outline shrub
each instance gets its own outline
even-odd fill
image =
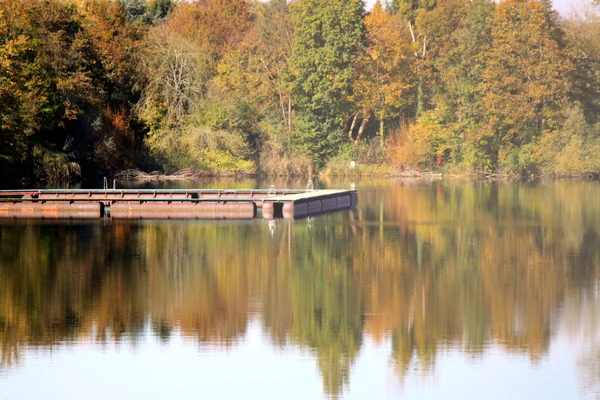
[[[255,163],[247,159],[248,148],[241,134],[234,131],[215,131],[208,128],[196,127],[187,127],[180,131],[161,132],[154,135],[149,139],[151,151],[166,172],[170,173],[185,169],[189,169],[195,172],[208,172],[217,174],[226,173],[249,173],[255,171]]]
[[[53,184],[62,183],[67,183],[81,176],[81,169],[78,163],[71,161],[69,155],[62,152],[57,152],[49,150],[39,145],[33,148],[34,170],[34,174],[39,181],[45,181]]]
[[[538,154],[542,171],[549,174],[577,174],[589,172],[596,172],[600,170],[600,161],[597,156],[600,150],[600,133],[597,128],[587,122],[582,109],[576,106],[567,113],[567,118],[561,130],[549,133],[542,138],[538,150]]]

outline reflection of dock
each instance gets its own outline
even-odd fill
[[[258,209],[262,209],[262,214],[265,219],[281,218],[293,219],[334,211],[355,208],[357,201],[357,194],[355,190],[310,190],[272,189],[236,190],[210,189],[98,189],[4,190],[0,191],[0,218],[71,219],[90,218],[137,219],[250,219],[256,217]]]

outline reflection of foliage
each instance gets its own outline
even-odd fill
[[[328,255],[334,255],[338,250],[336,244],[337,238],[334,232],[310,232],[305,231],[299,233],[300,239],[294,255],[296,270],[292,272],[297,290],[291,297],[290,301],[293,305],[294,322],[290,333],[291,339],[315,349],[317,355],[326,393],[331,396],[341,392],[343,386],[348,384],[351,363],[358,354],[362,338],[362,314],[358,298],[354,295],[356,288],[352,272],[343,265],[331,262]],[[315,241],[302,238],[311,234],[317,236]]]
[[[600,254],[597,245],[600,222],[600,186],[588,183],[518,184],[474,183],[441,183],[400,184],[383,191],[363,190],[358,210],[315,219],[310,225],[304,222],[278,223],[273,237],[261,220],[251,223],[160,223],[91,225],[0,224],[0,345],[3,369],[18,361],[21,344],[52,346],[90,336],[102,342],[119,341],[126,335],[135,339],[148,321],[156,336],[166,341],[176,331],[202,342],[229,346],[245,334],[250,315],[259,313],[265,334],[280,345],[292,343],[309,349],[316,357],[327,395],[341,395],[365,334],[378,341],[391,336],[391,354],[396,372],[403,378],[415,365],[425,372],[434,369],[439,348],[456,347],[475,356],[484,352],[491,342],[528,355],[535,363],[547,352],[555,326],[555,311],[563,306],[570,293],[592,293],[600,264]]]

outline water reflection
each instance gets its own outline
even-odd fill
[[[0,370],[8,371],[18,364],[24,347],[51,348],[90,339],[102,344],[141,341],[147,326],[160,341],[168,343],[174,332],[211,347],[231,349],[248,334],[249,320],[260,321],[263,336],[276,346],[306,348],[316,359],[325,394],[334,397],[344,393],[366,335],[376,343],[388,343],[392,367],[400,384],[416,369],[425,374],[434,372],[441,350],[457,350],[465,357],[478,359],[494,346],[507,354],[525,354],[531,364],[540,363],[549,351],[554,337],[562,330],[573,336],[585,335],[596,350],[600,345],[596,331],[599,267],[600,185],[593,183],[546,183],[538,185],[460,182],[398,182],[381,185],[359,184],[359,209],[300,221],[277,221],[274,226],[266,221],[231,222],[227,221],[83,223],[4,222],[0,226]],[[577,357],[584,392],[600,391],[597,351]]]

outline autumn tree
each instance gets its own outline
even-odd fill
[[[0,170],[0,175],[8,176],[26,157],[28,149],[27,140],[37,129],[38,123],[36,116],[38,107],[34,104],[37,93],[36,82],[32,81],[32,74],[27,67],[27,57],[34,45],[31,38],[26,31],[27,27],[26,10],[18,0],[7,0],[0,3]]]
[[[255,22],[240,45],[226,56],[219,66],[220,80],[227,87],[238,92],[246,98],[250,98],[255,105],[261,110],[278,115],[288,131],[291,130],[292,101],[291,94],[286,81],[286,76],[289,72],[289,64],[292,53],[293,29],[289,7],[286,0],[273,0],[269,2],[257,4],[255,11]]]
[[[252,16],[248,2],[244,0],[201,0],[195,2],[180,4],[172,14],[167,22],[165,29],[170,32],[176,33],[197,46],[210,53],[211,57],[218,60],[233,49],[243,38],[246,32],[251,26]]]
[[[391,15],[383,9],[381,3],[377,2],[370,13],[365,19],[367,46],[364,52],[357,58],[355,66],[356,76],[352,98],[357,109],[352,118],[352,122],[348,131],[350,139],[354,137],[357,144],[362,135],[368,121],[373,116],[380,121],[380,133],[383,142],[384,132],[384,122],[398,116],[401,111],[413,102],[413,89],[415,85],[415,68],[408,39],[405,34],[406,26],[397,15]],[[355,127],[359,119],[362,120],[355,134]]]
[[[499,158],[500,163],[511,170],[522,171],[529,169],[534,165],[532,143],[542,135],[559,128],[563,120],[562,111],[567,102],[570,85],[568,78],[574,67],[565,56],[563,50],[553,36],[555,27],[551,26],[544,6],[536,0],[521,1],[515,0],[505,0],[497,6],[492,18],[492,46],[488,53],[486,66],[482,75],[484,80],[479,87],[484,94],[486,110],[490,117],[489,127],[502,143]]]
[[[132,96],[135,84],[136,66],[146,31],[131,21],[125,9],[120,3],[106,0],[94,0],[82,3],[80,8],[83,18],[82,23],[96,59],[94,65],[94,71],[98,79],[102,79],[103,97],[114,106],[125,105],[135,100]]]
[[[81,150],[93,155],[93,160],[86,160],[86,167],[108,173],[117,169],[131,168],[134,164],[137,154],[136,149],[141,141],[141,134],[136,135],[131,122],[131,109],[139,97],[137,74],[137,68],[147,29],[133,20],[124,3],[105,0],[93,0],[80,3],[79,10],[82,16],[82,23],[90,51],[90,70],[96,92],[95,103],[87,108],[79,130],[85,131],[85,136],[79,138]]]
[[[489,0],[474,0],[459,14],[454,13],[461,7],[452,8],[442,4],[429,14],[440,14],[436,20],[452,19],[448,14],[454,14],[455,26],[454,30],[445,32],[445,42],[431,47],[432,63],[436,71],[434,91],[431,101],[437,119],[442,126],[447,146],[444,154],[438,154],[444,162],[461,163],[469,168],[486,170],[491,168],[494,162],[490,155],[495,153],[494,142],[489,136],[484,126],[487,117],[481,92],[478,87],[483,80],[482,74],[486,64],[487,54],[491,46],[491,37],[490,18],[495,4]],[[428,27],[434,32],[443,31],[434,27]],[[465,3],[459,2],[463,8]]]
[[[565,32],[565,37],[569,51],[568,53],[575,67],[572,82],[575,99],[583,105],[583,110],[587,118],[597,122],[600,117],[600,42],[600,16],[595,9],[587,8],[580,13],[571,15],[563,19],[561,25]]]
[[[456,164],[462,161],[462,157],[465,126],[470,120],[465,115],[465,109],[477,107],[475,87],[480,83],[480,71],[483,61],[481,54],[487,43],[485,33],[478,28],[489,25],[485,15],[479,17],[478,1],[469,3],[462,0],[445,0],[431,3],[398,1],[394,2],[398,15],[406,21],[410,31],[418,79],[417,90],[415,125],[407,127],[397,139],[392,157],[405,165],[415,164],[416,159],[421,167],[445,164],[449,162]],[[421,138],[419,132],[426,133],[426,137]]]
[[[181,4],[172,14],[164,26],[159,27],[151,33],[150,44],[143,58],[141,74],[149,78],[144,87],[141,101],[137,106],[140,117],[148,123],[152,132],[164,124],[176,124],[182,122],[182,118],[197,108],[201,99],[206,94],[208,81],[217,74],[217,65],[222,56],[240,41],[249,25],[250,16],[247,3],[242,0],[206,0],[201,2]]]
[[[0,92],[2,113],[0,131],[0,140],[8,142],[8,154],[1,159],[12,166],[29,166],[29,171],[35,171],[36,178],[55,180],[70,179],[71,175],[79,173],[79,166],[65,152],[72,150],[70,146],[72,135],[70,127],[82,112],[85,104],[92,100],[92,83],[87,62],[88,48],[82,32],[81,20],[74,4],[47,0],[39,2],[7,1],[0,4],[0,61]]]
[[[151,31],[148,46],[143,57],[141,75],[147,77],[136,112],[149,128],[151,153],[164,169],[170,171],[187,168],[217,172],[253,169],[253,163],[247,160],[248,151],[247,139],[241,131],[222,119],[221,94],[214,80],[218,73],[218,66],[223,57],[233,51],[242,41],[251,25],[252,16],[249,9],[249,3],[243,0],[205,0],[200,2],[180,4],[163,25]]]
[[[423,111],[436,107],[437,97],[444,96],[447,89],[444,77],[445,67],[456,45],[452,38],[453,34],[464,25],[470,2],[465,0],[437,0],[434,8],[420,13],[416,21],[416,27],[422,39],[420,58],[421,64],[420,76],[423,80]]]
[[[295,150],[292,145],[293,121],[297,108],[292,93],[290,79],[290,60],[292,55],[294,34],[289,3],[285,0],[272,0],[268,2],[255,4],[253,10],[254,17],[252,27],[237,47],[223,58],[219,66],[218,83],[226,88],[226,92],[220,97],[230,104],[223,108],[231,108],[233,102],[237,108],[243,107],[251,110],[254,116],[246,121],[254,126],[246,127],[252,147],[256,150],[260,171],[269,174],[304,174],[308,171],[309,163],[306,156]]]

